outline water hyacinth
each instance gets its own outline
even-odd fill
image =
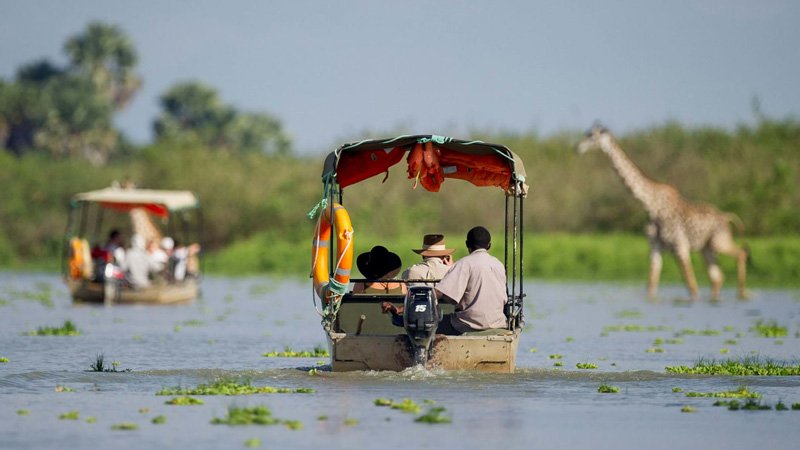
[[[621,392],[619,387],[610,385],[603,384],[598,387],[598,392],[601,393],[617,393]]]
[[[707,393],[699,392],[687,392],[685,395],[688,397],[702,397],[725,398],[760,398],[762,395],[756,392],[750,391],[745,386],[741,386],[736,390],[732,391],[714,392]]]
[[[321,346],[316,345],[313,350],[295,351],[288,346],[283,349],[285,350],[281,352],[275,351],[263,353],[262,356],[267,357],[309,357],[314,358],[325,357],[329,357],[330,355],[327,349]]]
[[[202,400],[187,396],[183,396],[179,397],[175,397],[165,402],[165,404],[172,405],[190,406],[193,405],[203,405],[204,403]]]
[[[156,395],[243,395],[271,393],[311,393],[316,392],[310,388],[278,388],[266,386],[255,386],[251,385],[249,380],[242,383],[233,380],[225,379],[220,379],[209,385],[201,384],[194,388],[190,389],[185,389],[180,387],[170,388],[165,388],[157,392]]]
[[[781,326],[777,324],[777,321],[773,320],[766,322],[759,319],[750,330],[758,336],[762,337],[771,338],[786,337],[788,333],[787,327]]]
[[[692,367],[684,366],[667,366],[665,370],[672,373],[686,374],[724,375],[745,376],[795,376],[800,375],[800,364],[796,365],[792,365],[770,359],[752,358],[744,358],[740,360],[725,360],[719,361],[702,359]]]
[[[37,330],[26,333],[31,336],[76,336],[81,334],[73,322],[67,319],[61,327],[54,327],[44,326],[37,328]]]

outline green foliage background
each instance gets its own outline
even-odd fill
[[[204,207],[206,268],[219,273],[275,272],[307,275],[310,260],[309,251],[314,223],[305,216],[321,195],[322,155],[311,157],[222,152],[186,142],[161,141],[98,168],[78,159],[52,159],[32,151],[18,158],[0,151],[0,189],[4,199],[0,206],[0,265],[55,268],[62,243],[68,200],[75,193],[109,186],[113,180],[133,180],[141,187],[164,189],[191,189],[198,194]],[[794,119],[772,120],[763,118],[754,125],[743,125],[731,131],[709,127],[691,128],[673,122],[618,137],[621,144],[635,162],[653,179],[674,184],[689,200],[704,201],[738,215],[745,225],[743,241],[752,249],[751,281],[769,285],[798,285],[800,277],[800,190],[800,122]],[[607,158],[600,152],[579,156],[572,150],[581,133],[565,132],[542,138],[534,133],[474,132],[470,137],[504,144],[519,154],[525,162],[531,190],[525,205],[525,267],[527,276],[558,278],[644,279],[647,270],[646,243],[641,234],[647,216],[614,172]],[[343,197],[356,229],[356,252],[361,252],[378,243],[387,244],[410,263],[419,258],[409,250],[418,246],[423,232],[446,232],[449,243],[463,253],[463,235],[472,225],[485,224],[495,236],[496,252],[502,253],[504,197],[497,188],[479,189],[459,180],[446,180],[439,195],[412,188],[402,163],[391,170],[385,184],[381,175],[346,189]],[[666,262],[664,280],[679,280],[674,263]],[[733,277],[732,262],[721,258],[729,280]],[[704,269],[698,258],[694,267],[702,280]]]

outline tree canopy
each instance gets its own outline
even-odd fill
[[[223,103],[215,89],[202,83],[193,81],[175,84],[162,95],[160,101],[163,113],[154,121],[154,129],[157,139],[162,140],[195,141],[205,146],[228,151],[255,151],[270,154],[287,154],[290,150],[291,140],[283,130],[279,120],[265,113],[257,113],[241,112],[230,106]]]

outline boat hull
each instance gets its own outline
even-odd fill
[[[485,334],[456,336],[436,335],[431,345],[430,356],[426,365],[427,369],[460,370],[493,373],[513,373],[516,363],[516,356],[520,331],[503,330],[494,334]],[[414,365],[413,351],[408,337],[404,334],[384,335],[358,335],[330,332],[328,336],[331,353],[331,366],[333,372],[346,371],[376,370],[401,371]]]
[[[83,280],[68,280],[67,284],[74,301],[94,303],[172,304],[190,302],[199,296],[199,280],[191,279],[179,283],[169,284],[156,284],[140,289],[121,289],[113,298],[107,299],[105,284]]]

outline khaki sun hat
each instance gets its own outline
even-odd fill
[[[445,239],[442,234],[428,234],[424,236],[422,249],[411,249],[415,252],[423,256],[443,256],[452,254],[456,249],[446,248]]]

